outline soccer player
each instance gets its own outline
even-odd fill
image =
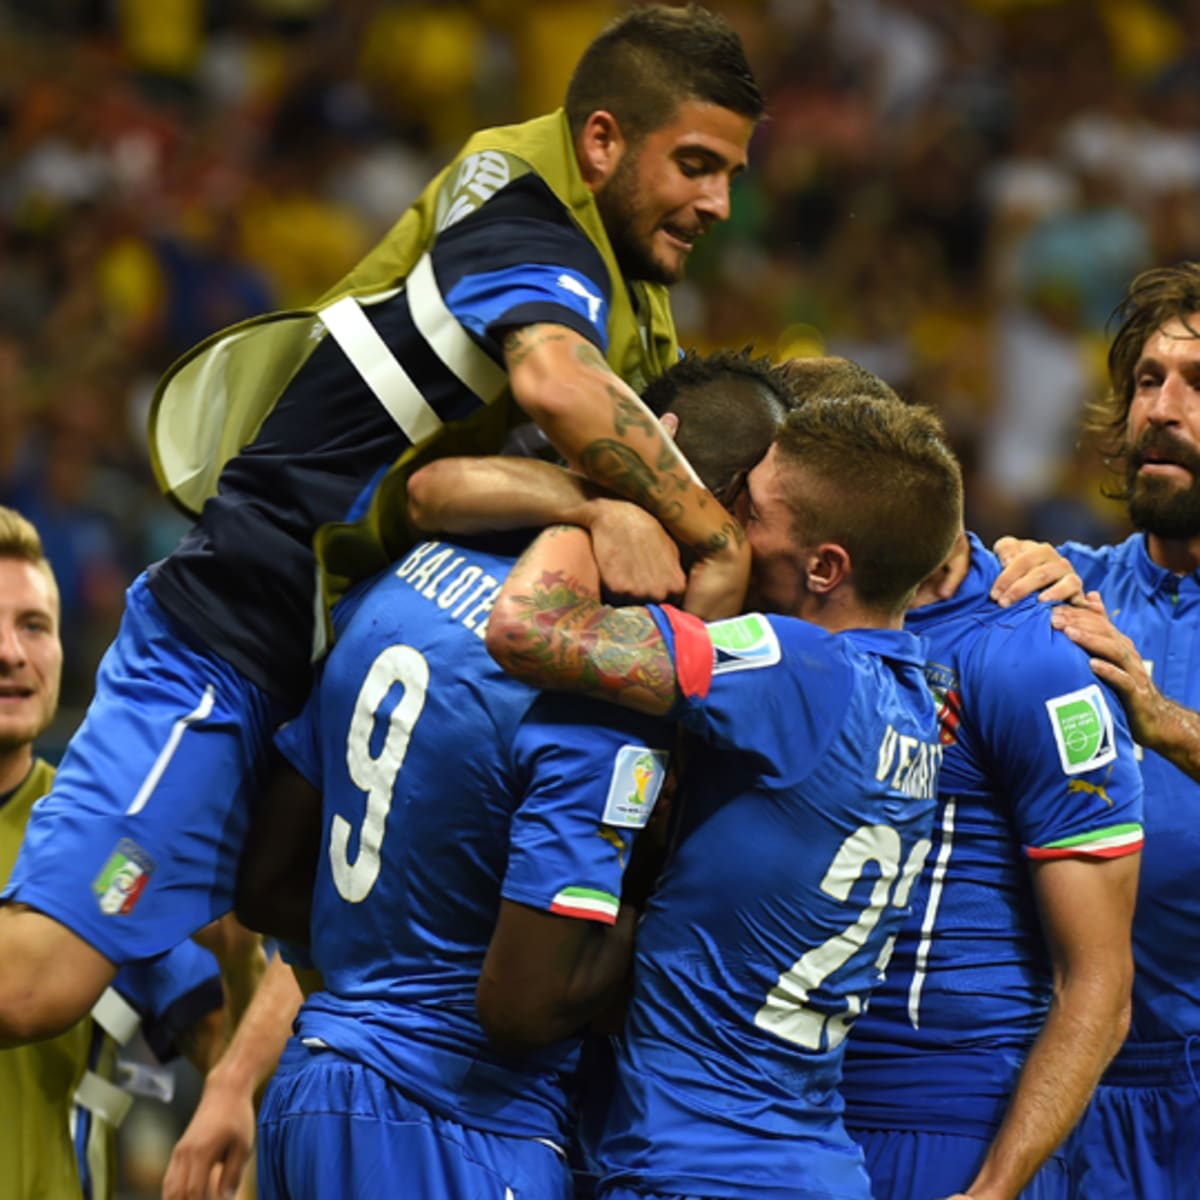
[[[1131,975],[1130,932],[1142,836],[1142,785],[1121,707],[1093,677],[1086,656],[1051,627],[1051,609],[1031,599],[1001,610],[989,597],[1001,564],[973,535],[963,545],[971,566],[952,598],[933,602],[921,593],[905,624],[927,643],[926,675],[939,702],[944,750],[931,863],[914,890],[912,914],[900,933],[885,978],[849,1042],[842,1087],[847,1124],[864,1150],[876,1200],[968,1195],[975,1200],[1066,1200],[1069,1179],[1060,1145],[1076,1121],[1127,1027]]]
[[[135,964],[121,971],[90,1013],[60,1036],[39,1043],[0,1051],[0,1176],[4,1195],[63,1200],[107,1200],[115,1194],[115,1133],[134,1098],[116,1083],[118,1049],[140,1028],[160,1059],[183,1051],[203,1070],[214,1060],[224,1042],[222,983],[213,957],[194,944],[184,943],[153,964]],[[34,754],[33,745],[51,723],[57,707],[62,660],[57,585],[35,528],[15,511],[0,507],[0,879],[7,878],[34,803],[50,789],[54,767]],[[122,891],[114,878],[112,895]]]
[[[410,1130],[460,1172],[442,1137],[458,1125],[479,1153],[512,1158],[514,1139],[537,1136],[562,1146],[567,1112],[562,1080],[578,1055],[572,1033],[594,988],[582,971],[564,977],[562,964],[601,950],[634,824],[600,820],[613,763],[608,709],[590,713],[605,728],[591,729],[504,675],[485,655],[477,633],[486,620],[486,597],[509,564],[488,554],[492,582],[479,577],[480,550],[425,546],[424,550],[371,586],[328,661],[309,715],[355,701],[366,665],[398,641],[421,648],[430,663],[430,686],[388,808],[376,882],[362,900],[350,905],[337,886],[340,868],[326,858],[330,832],[349,816],[362,822],[361,765],[347,778],[344,720],[323,728],[320,745],[338,744],[313,764],[315,732],[298,720],[284,735],[311,781],[326,788],[325,815],[315,789],[284,773],[263,802],[282,811],[256,815],[246,850],[237,908],[255,926],[307,944],[312,927],[314,958],[328,985],[301,1013],[301,1028],[317,1023],[330,1055],[292,1049],[268,1106],[263,1167],[277,1189],[303,1179],[320,1194],[344,1188],[369,1194],[387,1128],[366,1118],[393,1105],[394,1092],[407,1096],[420,1127]],[[717,496],[728,496],[762,456],[786,412],[788,385],[762,358],[723,353],[685,358],[648,389],[646,397],[679,432],[679,446]],[[583,494],[577,479],[546,463],[496,458],[437,461],[413,477],[409,516],[419,528],[475,533],[496,523],[474,510],[503,495],[511,525],[550,519],[564,505],[600,535],[610,520],[615,540],[644,536],[647,514],[633,506]],[[164,1194],[175,1200],[199,1200],[217,1163],[226,1186],[234,1185],[254,1133],[249,1096],[278,1059],[280,1019],[272,1007],[287,1004],[279,979],[271,977],[218,1068],[209,1076],[195,1121],[176,1150]],[[304,1101],[333,1066],[362,1077],[361,1119],[352,1156],[333,1137],[334,1118],[306,1112]],[[552,904],[548,882],[558,870],[572,887],[568,863],[593,864],[608,892]],[[544,1177],[538,1192],[563,1186],[565,1165],[542,1145],[518,1144]],[[623,904],[606,956],[618,977],[626,964],[632,910]],[[438,1083],[434,1039],[444,1062],[478,1060],[470,1088]],[[531,1058],[498,1060],[483,1032],[531,1051]],[[432,602],[467,571],[475,581],[446,607]],[[634,764],[633,793],[652,782],[655,759]],[[546,771],[570,753],[579,765],[555,781]],[[362,1163],[362,1176],[342,1183],[345,1158]],[[425,1108],[449,1118],[435,1138]],[[321,872],[313,924],[313,882],[319,851]],[[412,1138],[386,1152],[414,1156]],[[364,1003],[377,1015],[369,1024],[356,1019]],[[605,776],[599,792],[585,781],[598,770]],[[538,850],[532,861],[526,844],[533,830]],[[511,1100],[528,1088],[537,1102]],[[473,1016],[477,986],[483,1026]],[[418,1195],[413,1166],[403,1176]],[[653,540],[652,553],[675,553]]]
[[[653,812],[673,737],[672,727],[581,699],[542,694],[506,675],[487,655],[482,632],[512,558],[463,540],[426,542],[338,608],[338,637],[306,709],[276,737],[285,755],[323,800],[319,858],[309,924],[312,962],[324,983],[300,1008],[294,1036],[267,1090],[260,1116],[259,1185],[264,1197],[376,1196],[389,1185],[416,1196],[565,1197],[571,1189],[564,1153],[570,1124],[565,1086],[580,1052],[577,1032],[627,977],[637,904],[621,888],[636,836]],[[763,431],[748,462],[730,458],[730,445],[708,437],[733,473],[760,458],[783,413],[781,401],[736,377],[705,397],[711,408],[681,419],[692,430],[736,428],[747,409]],[[259,870],[257,906],[278,901],[276,884]]]
[[[1141,767],[1146,789],[1146,840],[1133,929],[1134,976],[1131,1029],[1070,1145],[1075,1194],[1081,1200],[1162,1200],[1194,1194],[1200,1173],[1200,1100],[1196,1088],[1197,1045],[1200,1034],[1200,892],[1195,867],[1200,858],[1200,510],[1200,263],[1183,263],[1144,272],[1131,283],[1108,359],[1110,394],[1093,409],[1095,424],[1109,436],[1135,533],[1118,546],[1094,548],[1071,542],[1060,548],[1109,613],[1074,608],[1055,612],[1054,621],[1094,656],[1096,673],[1118,691],[1126,705],[1135,738],[1143,748]]]
[[[616,1085],[598,1148],[602,1197],[739,1196],[869,1200],[861,1153],[842,1127],[836,1090],[845,1037],[875,984],[928,849],[941,747],[918,639],[901,628],[905,607],[919,583],[947,556],[961,519],[960,472],[929,413],[866,395],[858,400],[815,399],[791,412],[766,458],[749,473],[735,510],[744,521],[753,556],[749,615],[710,624],[668,607],[614,608],[601,603],[587,535],[559,527],[542,535],[509,576],[488,622],[488,648],[529,683],[578,690],[681,722],[688,733],[679,819],[668,861],[638,930],[632,998],[617,1056]]]
[[[732,27],[703,9],[650,6],[631,10],[597,37],[573,73],[564,112],[475,136],[364,262],[312,309],[253,320],[213,338],[175,364],[155,393],[150,444],[159,479],[177,502],[200,517],[177,550],[133,583],[121,629],[98,674],[95,701],[63,761],[53,792],[38,809],[0,907],[0,1044],[44,1036],[79,1019],[123,962],[161,952],[229,908],[249,795],[258,790],[269,736],[302,705],[325,640],[324,601],[395,558],[408,455],[496,448],[516,403],[586,473],[651,509],[710,565],[696,602],[731,612],[748,570],[748,554],[733,520],[698,483],[632,391],[663,371],[678,354],[667,298],[697,238],[728,213],[730,180],[741,168],[762,101]],[[683,583],[676,566],[661,587]]]

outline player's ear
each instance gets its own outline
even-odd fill
[[[811,593],[821,595],[828,595],[848,579],[851,571],[851,562],[849,552],[841,545],[834,543],[822,543],[807,554],[804,565],[805,588]]]
[[[672,440],[676,439],[680,423],[678,415],[674,413],[668,412],[662,415],[659,420],[665,434]]]
[[[627,147],[627,142],[615,117],[606,110],[597,110],[589,115],[576,140],[576,151],[584,181],[592,192],[596,192],[615,172]]]

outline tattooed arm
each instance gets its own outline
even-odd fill
[[[487,640],[488,651],[509,672],[534,686],[579,692],[652,715],[666,715],[679,696],[674,663],[662,634],[644,606],[614,607],[599,602],[599,577],[588,534],[580,528],[555,526],[538,537],[513,568],[488,619]]]
[[[637,503],[657,517],[679,541],[706,562],[706,610],[699,614],[710,619],[739,612],[749,570],[749,553],[742,529],[698,480],[660,424],[632,390],[611,369],[599,351],[582,336],[560,325],[536,324],[509,331],[503,344],[511,388],[518,402],[565,457],[592,480]]]

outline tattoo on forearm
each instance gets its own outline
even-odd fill
[[[589,478],[615,491],[645,508],[667,525],[681,517],[684,508],[680,500],[666,500],[658,493],[664,479],[650,467],[638,453],[623,442],[615,439],[598,439],[584,448],[581,457],[581,465]]]
[[[654,439],[661,439],[663,435],[661,427],[651,413],[633,397],[624,393],[620,388],[610,385],[607,390],[614,405],[614,429],[618,437],[623,437],[631,429],[637,429]]]
[[[584,341],[576,346],[576,359],[586,366],[603,369],[607,373],[611,373],[612,369],[605,358],[596,347],[589,342]]]
[[[636,689],[654,696],[666,707],[675,696],[675,671],[656,625],[645,609],[613,609],[601,605],[576,581],[557,571],[544,573],[530,585],[528,593],[513,597],[525,617],[525,632],[517,649],[523,665],[522,677],[540,686],[577,689],[610,695]]]
[[[545,324],[535,324],[510,330],[505,336],[503,342],[503,350],[509,370],[519,365],[533,352],[546,344],[565,341],[568,335],[559,327]]]
[[[711,535],[706,546],[711,553],[725,549],[732,543],[739,546],[745,542],[745,532],[737,521],[728,521],[723,524],[720,530]]]

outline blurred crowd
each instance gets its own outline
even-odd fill
[[[133,573],[171,548],[185,526],[154,488],[142,440],[146,411],[158,372],[207,333],[250,314],[312,300],[360,256],[474,128],[522,119],[557,106],[577,54],[621,0],[4,0],[0,8],[0,497],[38,524],[63,588],[67,721],[76,720]],[[1105,324],[1131,276],[1146,265],[1200,257],[1200,1],[1194,0],[710,0],[736,23],[769,100],[770,117],[754,136],[751,170],[736,185],[733,219],[700,245],[674,303],[683,343],[706,348],[749,344],[776,355],[847,354],[943,414],[968,471],[969,522],[987,538],[1005,532],[1100,541],[1123,535],[1119,509],[1100,500],[1103,463],[1079,441],[1081,405],[1104,388]]]

